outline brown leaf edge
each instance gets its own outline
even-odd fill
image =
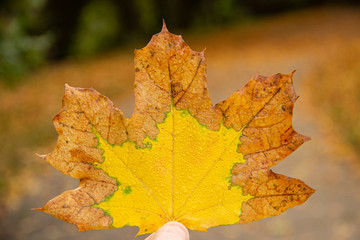
[[[228,127],[232,127],[236,129],[243,129],[238,151],[244,154],[245,163],[241,164],[236,164],[232,170],[232,185],[237,185],[242,187],[245,195],[249,194],[255,197],[244,203],[243,204],[239,223],[244,224],[253,221],[259,220],[266,217],[276,216],[290,208],[303,203],[316,191],[300,180],[274,173],[270,168],[274,166],[284,159],[304,143],[310,140],[310,137],[305,136],[296,132],[293,128],[292,123],[292,119],[294,104],[298,98],[293,87],[293,77],[295,70],[290,74],[278,74],[267,77],[256,74],[243,88],[236,92],[226,100],[216,105],[222,110],[224,117],[224,124]],[[256,98],[256,102],[251,101]]]

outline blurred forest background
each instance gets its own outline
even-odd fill
[[[296,161],[285,160],[280,172],[302,179],[318,191],[310,200],[309,206],[284,214],[286,220],[265,220],[238,230],[224,227],[212,233],[215,239],[237,239],[241,236],[259,239],[357,239],[360,233],[359,203],[360,123],[360,6],[357,0],[169,0],[1,0],[0,5],[0,234],[1,239],[103,239],[107,236],[113,239],[115,234],[131,240],[136,230],[120,230],[98,231],[78,234],[73,226],[29,210],[33,207],[40,207],[53,197],[64,191],[77,187],[77,181],[61,174],[34,155],[53,151],[57,135],[50,118],[59,111],[65,82],[78,87],[93,87],[108,97],[130,118],[133,106],[132,84],[133,80],[133,49],[144,47],[154,33],[159,32],[164,18],[170,32],[183,35],[186,42],[195,50],[206,48],[208,67],[209,90],[214,103],[221,101],[248,81],[255,72],[265,76],[279,72],[288,73],[296,69],[295,86],[301,98],[295,107],[295,129],[313,138],[312,146],[290,156]],[[295,214],[311,215],[309,219],[295,220]],[[192,234],[193,239],[213,239],[206,235]]]
[[[296,9],[325,4],[348,3],[356,3],[356,0],[244,0],[240,1],[232,0],[200,0],[196,1],[190,0],[136,0],[132,1],[122,0],[17,0],[1,0],[0,5],[0,79],[7,84],[13,84],[23,76],[38,67],[47,63],[71,57],[84,58],[137,40],[153,34],[159,30],[159,23],[163,17],[169,26],[175,26],[175,30],[182,29],[189,29],[196,32],[205,31],[233,22],[248,21],[252,19]]]

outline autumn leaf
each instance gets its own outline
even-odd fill
[[[278,163],[310,138],[295,132],[292,126],[292,114],[294,102],[297,98],[292,85],[293,73],[288,75],[278,74],[268,77],[256,75],[245,86],[223,102],[212,106],[206,85],[206,65],[204,53],[191,50],[181,37],[169,33],[164,24],[162,31],[154,36],[146,47],[135,51],[135,108],[131,119],[125,118],[109,99],[92,89],[75,88],[66,86],[61,112],[54,117],[53,121],[59,136],[55,151],[42,157],[65,174],[80,179],[79,188],[65,192],[51,200],[39,210],[76,225],[81,230],[109,228],[120,228],[126,225],[139,227],[139,234],[152,233],[168,221],[179,221],[189,229],[203,231],[210,227],[248,222],[279,214],[292,207],[303,203],[315,191],[300,180],[273,173],[270,168]]]

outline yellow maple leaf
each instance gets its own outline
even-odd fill
[[[292,85],[292,75],[279,74],[268,77],[256,76],[246,85],[226,100],[214,106],[210,102],[206,85],[205,62],[204,52],[192,51],[179,36],[169,33],[164,24],[162,31],[153,37],[146,47],[135,52],[135,111],[130,119],[125,118],[109,99],[92,89],[71,88],[67,85],[61,112],[54,117],[54,124],[59,134],[58,144],[53,152],[43,157],[51,164],[65,174],[81,179],[79,188],[65,192],[47,203],[41,210],[78,226],[79,230],[86,230],[106,228],[119,228],[127,225],[139,227],[139,234],[154,232],[168,221],[179,221],[191,230],[206,231],[208,227],[248,222],[279,214],[289,208],[303,203],[315,191],[299,180],[272,173],[270,168],[286,157],[309,138],[295,132],[291,123],[293,104],[297,98]]]

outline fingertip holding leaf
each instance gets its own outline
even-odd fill
[[[278,163],[309,139],[295,131],[292,126],[292,115],[294,103],[297,98],[292,85],[292,74],[278,74],[267,77],[256,75],[241,89],[224,101],[215,105],[211,103],[206,85],[206,64],[204,53],[191,50],[181,37],[169,33],[164,23],[162,31],[154,36],[146,47],[135,51],[135,108],[131,119],[125,118],[120,110],[116,108],[110,100],[93,89],[85,89],[66,86],[61,112],[54,117],[53,121],[59,135],[56,149],[44,158],[53,166],[69,176],[80,179],[79,188],[65,192],[51,200],[39,210],[76,225],[81,230],[119,228],[127,225],[140,227],[138,235],[154,232],[168,221],[178,221],[189,229],[203,231],[216,226],[249,222],[280,214],[289,208],[303,203],[315,191],[300,180],[273,173],[270,168]]]
[[[167,223],[155,232],[145,239],[146,240],[170,240],[168,239],[175,240],[189,240],[189,233],[185,226],[178,222],[172,221]]]

